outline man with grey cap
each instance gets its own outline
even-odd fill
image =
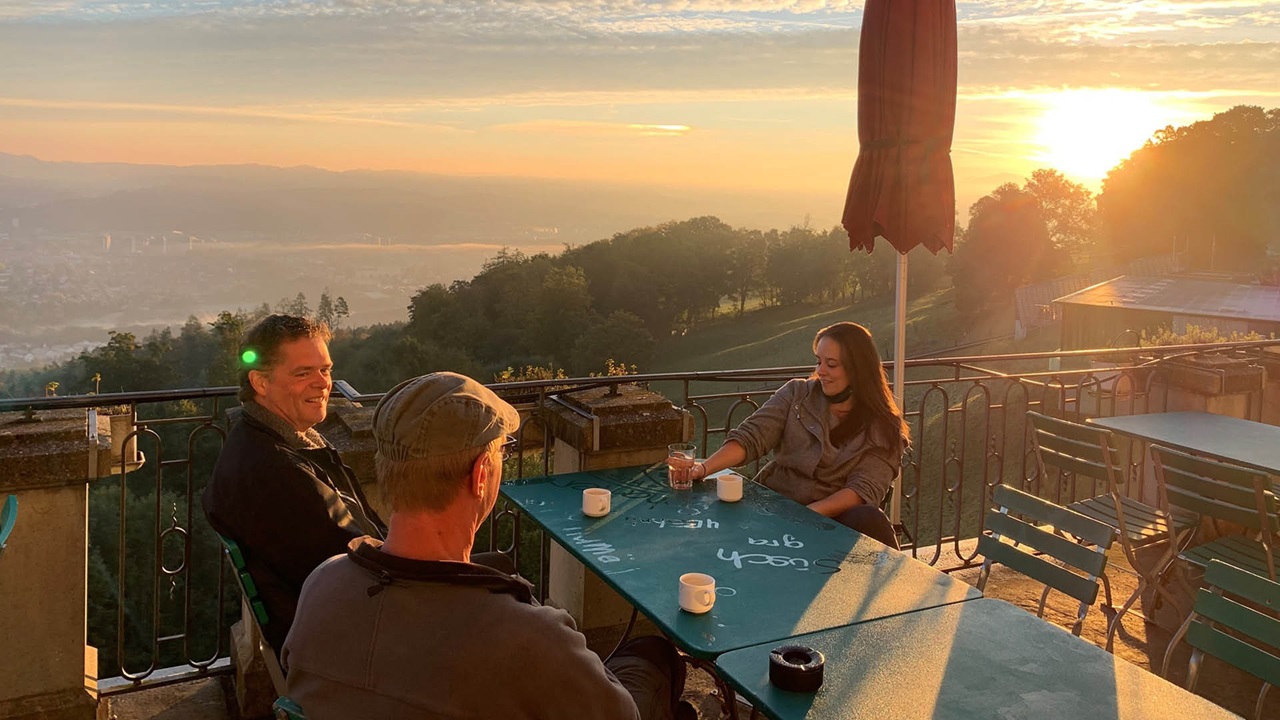
[[[637,638],[624,645],[606,664],[590,651],[567,612],[536,604],[525,580],[471,561],[473,536],[495,505],[501,480],[503,442],[520,424],[516,410],[476,380],[442,371],[416,378],[389,390],[373,413],[378,485],[391,515],[385,542],[366,536],[352,541],[347,553],[327,560],[308,577],[283,653],[289,697],[299,703],[309,720],[360,717],[397,718],[560,718],[649,720],[687,717],[692,708],[678,702],[684,681],[684,663],[669,643],[658,637]]]

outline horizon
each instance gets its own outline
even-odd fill
[[[540,178],[746,193],[779,192],[842,198],[856,155],[857,53],[863,3],[815,0],[695,1],[677,3],[607,0],[589,4],[546,4],[523,0],[498,4],[394,0],[326,0],[262,5],[241,0],[0,2],[0,131],[0,151],[50,161],[174,165],[251,165],[493,178]],[[1034,13],[1015,0],[959,4],[959,93],[952,155],[961,217],[969,203],[1005,182],[1020,182],[1038,167],[1051,167],[1096,192],[1106,172],[1162,127],[1187,125],[1239,104],[1274,106],[1280,93],[1280,3],[1245,0],[1156,1],[1058,0],[1037,4]]]

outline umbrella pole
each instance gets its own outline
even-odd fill
[[[906,253],[897,253],[895,300],[893,379],[893,395],[900,412],[905,412],[903,405],[903,391],[904,371],[908,262]],[[901,525],[902,477],[901,471],[893,486],[890,507],[890,520],[896,528]]]

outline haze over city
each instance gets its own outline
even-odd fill
[[[419,286],[467,277],[504,245],[534,252],[587,243],[634,227],[707,214],[744,228],[836,225],[857,151],[857,62],[862,3],[791,0],[644,2],[639,0],[463,2],[453,0],[179,1],[0,0],[0,232],[19,227],[0,261],[14,277],[0,330],[39,344],[41,332],[90,325],[57,341],[102,339],[102,329],[120,321],[175,322],[224,307],[253,307],[306,291],[313,301],[323,287],[350,296],[353,323],[403,319],[406,296]],[[953,153],[960,224],[976,198],[1047,166],[1097,192],[1106,173],[1160,128],[1189,124],[1236,105],[1274,106],[1280,93],[1280,1],[995,0],[959,3],[959,93]],[[212,256],[129,263],[125,271],[98,259],[108,233],[133,256],[200,249],[190,237],[223,244]],[[295,285],[256,258],[324,245]],[[103,299],[99,284],[126,303],[154,291],[147,305],[78,315]],[[427,251],[368,252],[391,244],[434,247]],[[141,273],[126,294],[121,272]],[[190,308],[171,299],[188,289]],[[53,294],[48,277],[68,287]]]

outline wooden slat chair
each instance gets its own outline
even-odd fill
[[[1193,649],[1188,667],[1187,689],[1194,691],[1205,654],[1212,655],[1262,680],[1263,684],[1256,703],[1254,717],[1261,720],[1266,693],[1272,685],[1280,684],[1280,619],[1275,615],[1280,608],[1280,584],[1213,558],[1207,564],[1204,579],[1207,586],[1198,591],[1192,615],[1185,629],[1185,639]],[[1228,597],[1228,594],[1251,604],[1246,605]],[[1161,674],[1167,676],[1167,663]]]
[[[1170,535],[1170,546],[1178,548],[1176,576],[1189,594],[1197,590],[1186,571],[1188,567],[1206,569],[1211,562],[1218,561],[1273,580],[1277,579],[1274,546],[1280,526],[1277,510],[1278,505],[1267,475],[1236,466],[1194,456],[1170,448],[1153,445],[1151,450],[1162,495],[1162,502],[1172,508],[1180,507],[1197,514],[1197,518],[1226,522],[1244,528],[1248,534],[1231,534],[1197,545],[1193,545],[1201,527],[1200,522]],[[1162,664],[1162,672],[1166,672],[1173,650],[1192,622],[1192,615],[1183,623],[1171,641]]]
[[[1107,563],[1106,552],[1114,542],[1115,532],[1108,525],[1022,491],[1003,485],[994,488],[993,498],[998,509],[989,510],[986,517],[986,533],[978,539],[978,552],[985,557],[977,584],[978,590],[984,590],[993,563],[1000,563],[1046,585],[1038,607],[1038,616],[1043,617],[1045,603],[1050,589],[1056,589],[1081,602],[1071,633],[1079,636],[1089,608],[1097,598],[1099,577],[1103,574]],[[1073,542],[1059,533],[1066,533],[1086,541],[1089,545]],[[1060,561],[1067,568],[1051,561],[1044,556]],[[1014,541],[1017,545],[1002,542],[1002,538]]]
[[[0,556],[2,556],[8,540],[16,524],[18,508],[18,504],[16,495],[9,494],[5,499],[2,506],[0,506]]]
[[[1173,559],[1173,552],[1167,552],[1154,566],[1137,562],[1137,549],[1167,541],[1171,529],[1182,529],[1194,525],[1196,519],[1193,513],[1177,510],[1172,513],[1158,507],[1124,496],[1124,473],[1114,435],[1104,428],[1072,422],[1029,411],[1027,415],[1032,427],[1037,464],[1042,480],[1051,477],[1048,468],[1056,468],[1059,483],[1067,483],[1074,493],[1082,479],[1106,488],[1105,492],[1078,500],[1071,496],[1066,508],[1108,525],[1118,538],[1128,563],[1136,571],[1138,582],[1132,594],[1116,612],[1108,628],[1106,650],[1111,651],[1123,617],[1148,587],[1152,587],[1172,601],[1172,596],[1164,593],[1158,581]],[[1108,578],[1104,575],[1103,580],[1107,606],[1114,608]]]
[[[280,696],[273,705],[273,717],[277,720],[305,720],[305,716],[301,708],[297,703],[285,696]]]
[[[1195,514],[1197,522],[1170,536],[1171,543],[1183,549],[1177,558],[1195,567],[1206,568],[1211,560],[1217,559],[1276,581],[1276,563],[1273,550],[1276,534],[1280,529],[1280,521],[1277,517],[1277,500],[1266,474],[1208,459],[1198,457],[1170,448],[1153,445],[1151,450],[1164,502],[1175,511],[1180,508]],[[1245,528],[1248,534],[1227,535],[1203,544],[1191,545],[1205,517]]]
[[[275,651],[265,639],[261,628],[270,621],[264,604],[258,595],[255,583],[247,570],[243,554],[237,543],[233,540],[219,534],[227,556],[234,570],[233,574],[242,595],[242,617],[253,622],[254,626],[253,631],[257,639],[258,649],[263,659],[277,695],[283,696],[285,692],[285,683],[284,674]]]

